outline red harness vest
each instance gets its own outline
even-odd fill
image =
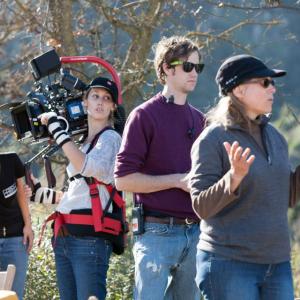
[[[109,240],[109,235],[120,236],[120,239],[124,239],[128,230],[128,224],[126,220],[126,211],[125,202],[116,190],[111,184],[106,184],[91,177],[89,178],[85,178],[89,188],[92,207],[91,214],[87,215],[83,214],[63,214],[59,212],[55,212],[48,217],[44,223],[41,234],[39,244],[46,225],[48,221],[54,221],[54,237],[56,238],[60,229],[64,224],[83,225],[93,225],[95,232],[100,232],[108,234],[108,238]],[[104,210],[103,210],[99,193],[98,185],[104,185],[106,188],[110,196],[110,200]],[[119,210],[119,219],[112,218],[109,213],[107,215],[107,209],[112,204],[115,210]],[[95,142],[104,131],[112,128],[106,127],[96,135],[87,153],[94,147]],[[120,254],[124,251],[114,249],[115,253]]]
[[[55,220],[54,231],[54,236],[56,237],[61,227],[65,224],[88,225],[93,225],[96,232],[103,232],[108,233],[114,235],[118,235],[125,229],[121,221],[106,216],[103,213],[101,202],[99,195],[97,184],[105,185],[114,202],[122,211],[123,216],[123,220],[126,220],[126,215],[125,202],[119,194],[115,190],[112,185],[106,185],[103,183],[95,180],[95,183],[89,185],[92,205],[92,215],[74,214],[63,214],[59,212],[55,212],[49,216],[45,222],[47,223],[48,221]]]

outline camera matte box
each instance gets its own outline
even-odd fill
[[[30,132],[31,128],[28,115],[26,108],[26,104],[24,103],[21,104],[11,109],[11,114],[14,125],[16,136],[18,140],[24,138],[26,133],[26,132]]]
[[[32,69],[33,75],[36,81],[44,77],[59,71],[61,67],[61,63],[60,58],[54,49],[51,50],[37,57],[30,61],[30,65]]]

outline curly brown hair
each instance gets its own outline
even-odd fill
[[[166,84],[165,77],[166,75],[163,69],[163,63],[165,63],[170,67],[170,63],[181,58],[187,59],[191,53],[196,51],[199,56],[199,60],[201,60],[201,55],[199,47],[190,39],[183,36],[173,36],[168,38],[164,37],[158,43],[155,48],[155,52],[154,65],[156,72],[158,78],[161,84]]]

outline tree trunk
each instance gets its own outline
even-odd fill
[[[66,0],[62,1],[58,0],[49,0],[49,6],[53,20],[52,24],[53,26],[53,37],[60,45],[57,50],[60,55],[67,56],[74,55],[78,55],[78,50],[76,46],[76,42],[74,38],[72,23],[72,18],[73,14],[72,10],[72,6],[73,0]]]

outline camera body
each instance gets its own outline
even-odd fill
[[[63,128],[68,130],[70,136],[83,132],[87,130],[87,116],[82,103],[83,94],[87,87],[87,85],[79,79],[71,74],[68,69],[61,68],[61,63],[58,55],[55,50],[51,50],[33,59],[30,64],[35,82],[33,90],[28,93],[25,100],[11,109],[11,114],[14,125],[15,132],[18,140],[29,140],[34,143],[50,139],[46,125],[42,125],[38,117],[42,113],[51,111],[56,112]],[[48,81],[46,84],[41,80],[45,77],[48,77]],[[50,74],[54,76],[54,80],[51,80]]]

